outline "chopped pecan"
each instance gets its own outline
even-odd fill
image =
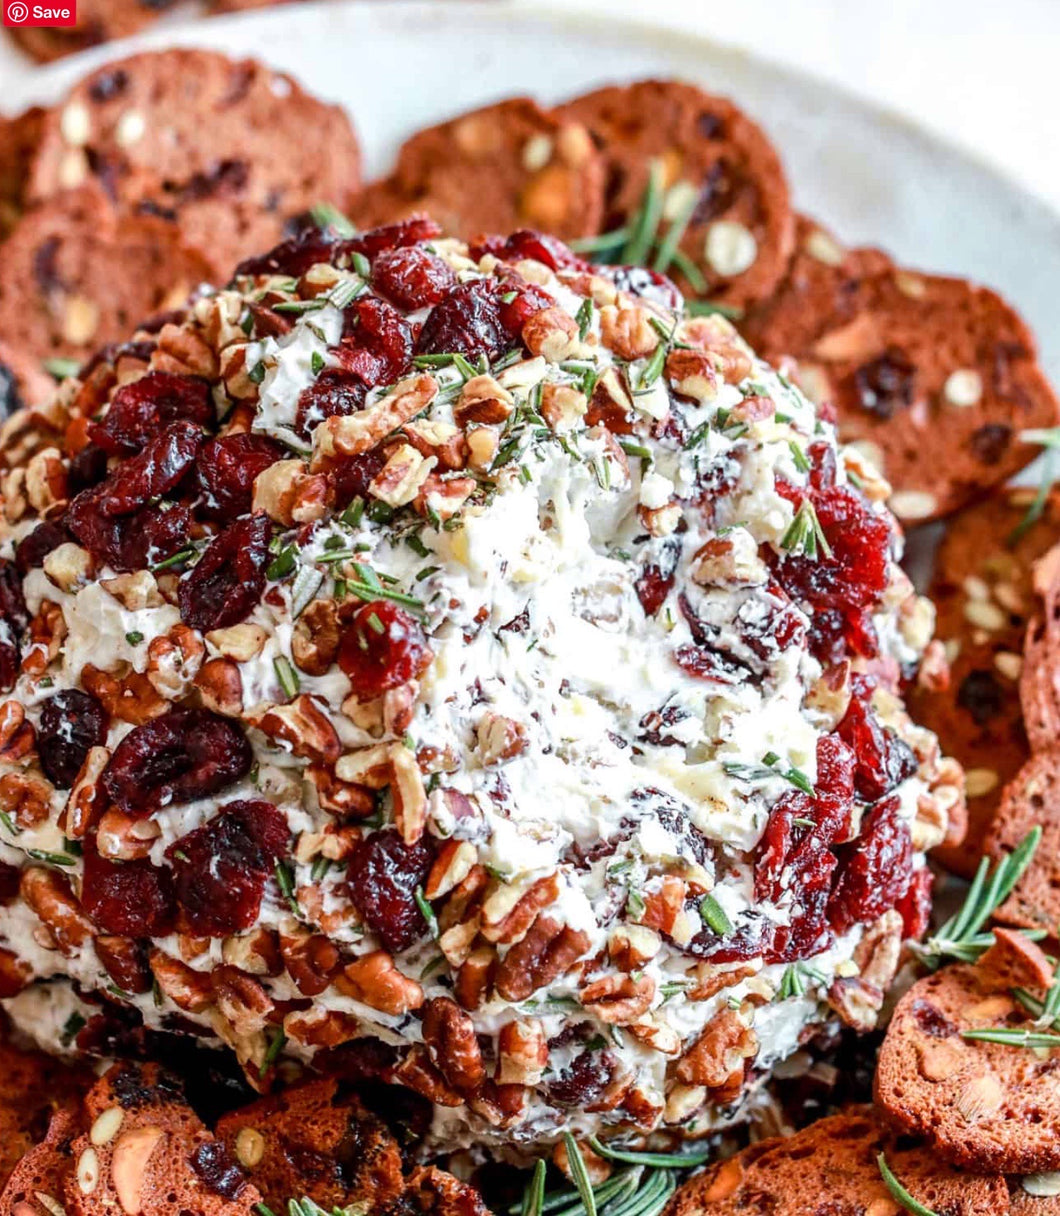
[[[94,926],[82,911],[79,903],[72,891],[66,876],[41,866],[31,866],[22,872],[20,883],[20,896],[47,929],[58,950],[66,957],[74,957],[82,946],[94,936]]]
[[[212,658],[204,662],[195,679],[195,686],[205,707],[224,716],[239,717],[243,711],[243,693],[242,678],[238,664],[226,658]]]
[[[149,966],[160,991],[176,1005],[187,1012],[200,1013],[213,1003],[214,993],[209,974],[197,971],[155,947],[149,954]]]
[[[437,900],[448,894],[468,876],[477,858],[477,849],[469,842],[450,839],[441,844],[425,884],[424,891],[425,898],[430,901]]]
[[[432,1061],[453,1089],[466,1096],[478,1090],[485,1078],[485,1070],[474,1024],[469,1016],[449,997],[437,997],[427,1002],[423,1009],[422,1035]]]
[[[90,749],[71,789],[59,825],[66,836],[72,839],[81,839],[97,822],[107,802],[100,780],[110,758],[110,752],[106,747],[96,746]]]
[[[35,744],[35,732],[32,724],[26,720],[25,709],[18,701],[10,700],[0,704],[0,761],[12,762],[21,759],[33,751]]]
[[[152,979],[146,954],[140,943],[131,938],[102,934],[94,939],[94,947],[98,958],[109,976],[122,992],[136,994],[151,991]]]
[[[116,860],[132,860],[147,857],[156,841],[162,834],[161,827],[154,819],[131,815],[112,805],[99,818],[96,842],[97,849],[102,856]]]
[[[465,1009],[472,1011],[479,1008],[491,986],[497,959],[496,952],[493,947],[486,945],[478,945],[469,951],[457,970],[454,982],[454,995],[459,1004]]]
[[[487,941],[502,944],[514,943],[523,937],[543,909],[552,905],[559,896],[559,873],[553,873],[530,883],[528,887],[519,884],[494,881],[481,905],[481,933]]]
[[[655,351],[661,340],[650,320],[652,314],[641,305],[630,302],[621,302],[617,305],[606,305],[600,309],[601,334],[604,344],[622,359],[632,361],[649,356]]]
[[[405,975],[397,968],[391,955],[382,949],[356,959],[347,965],[335,978],[335,986],[344,994],[382,1012],[398,1015],[420,1008],[425,1000],[421,985]]]
[[[552,363],[559,363],[574,356],[577,352],[579,343],[577,322],[560,306],[552,306],[538,311],[531,315],[522,327],[523,342],[532,354],[541,356]]]
[[[287,932],[281,931],[279,937],[279,947],[286,970],[300,992],[307,996],[316,996],[326,990],[339,966],[340,959],[337,947],[324,934],[314,934],[300,927]]]
[[[291,650],[294,664],[308,675],[324,675],[335,661],[342,635],[339,604],[333,599],[318,599],[310,602],[296,622],[292,634]]]
[[[59,654],[63,642],[67,635],[67,626],[61,607],[50,600],[44,599],[29,625],[30,644],[23,657],[21,667],[23,672],[34,677],[42,675]]]
[[[675,1071],[677,1078],[686,1084],[714,1089],[729,1088],[735,1075],[742,1084],[745,1062],[756,1054],[758,1047],[757,1037],[752,1029],[746,1025],[738,1012],[729,1008],[723,1008],[712,1018],[696,1041],[676,1064]]]
[[[499,1084],[516,1084],[535,1086],[541,1081],[548,1063],[548,1046],[546,1033],[541,1023],[533,1018],[506,1023],[501,1029],[498,1036],[498,1057],[495,1078]]]
[[[284,1021],[284,1031],[292,1040],[314,1047],[335,1047],[362,1036],[362,1024],[354,1015],[337,1010],[328,1010],[321,1007],[315,1007],[307,1011],[288,1014]]]
[[[535,991],[553,981],[570,970],[591,945],[588,934],[561,923],[545,915],[540,915],[523,938],[510,948],[498,965],[495,982],[496,989],[506,1000],[517,1002],[525,1000]]]
[[[323,474],[309,472],[303,459],[278,460],[260,473],[254,481],[252,507],[253,511],[263,511],[273,520],[286,527],[311,523],[323,517],[327,508],[328,482]]]
[[[474,424],[499,424],[505,422],[514,408],[514,397],[490,375],[478,375],[465,382],[453,411],[455,420],[461,428]]]
[[[528,745],[527,730],[522,724],[510,718],[487,711],[480,720],[477,727],[478,753],[483,765],[488,766],[512,759],[524,752]]]
[[[43,775],[36,775],[27,771],[15,770],[3,774],[0,778],[0,810],[12,817],[20,828],[32,828],[44,822],[49,816],[54,787]]]
[[[620,973],[605,976],[583,987],[578,995],[584,1007],[602,1021],[617,1025],[627,1025],[638,1020],[650,1007],[655,994],[655,981],[649,976],[641,974],[637,979],[631,975]]]
[[[29,985],[32,978],[32,969],[28,963],[21,959],[10,950],[5,948],[0,948],[0,999],[7,999],[15,996]]]
[[[396,508],[406,505],[415,499],[437,463],[435,455],[424,456],[414,445],[405,443],[390,451],[385,465],[373,479],[368,488],[371,495],[390,506]]]
[[[287,743],[294,755],[325,765],[334,764],[342,750],[337,732],[330,719],[311,694],[301,693],[286,705],[270,705],[262,712],[255,713],[249,720],[269,738]]]
[[[437,382],[430,376],[420,375],[407,378],[394,385],[386,396],[371,406],[352,415],[329,417],[316,427],[313,438],[314,446],[312,469],[317,469],[333,458],[363,454],[376,446],[392,432],[427,408],[438,392]]]
[[[98,699],[111,716],[133,725],[141,725],[162,715],[169,707],[168,701],[158,693],[146,675],[132,671],[120,678],[100,670],[90,664],[83,669],[81,678],[84,688]]]
[[[148,646],[146,676],[158,695],[165,700],[174,701],[186,696],[202,664],[205,654],[205,644],[196,632],[184,624],[176,624],[167,635],[153,638]]]
[[[390,1072],[390,1079],[415,1091],[436,1105],[455,1107],[464,1105],[464,1098],[448,1085],[444,1077],[431,1061],[427,1048],[421,1044],[415,1044],[409,1048],[404,1057]]]

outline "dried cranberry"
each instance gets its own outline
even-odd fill
[[[351,252],[359,252],[373,260],[381,253],[393,249],[406,247],[430,240],[441,235],[442,230],[436,221],[425,215],[415,215],[394,223],[367,230],[343,242],[343,250]]]
[[[357,376],[369,387],[392,383],[401,377],[409,367],[412,356],[412,335],[409,325],[399,312],[385,301],[369,297],[354,302],[344,312],[343,335],[335,355],[344,370]]]
[[[818,492],[835,486],[837,467],[836,449],[829,443],[822,441],[816,441],[808,445],[806,455],[811,466],[809,477],[812,488]]]
[[[378,600],[364,604],[358,609],[343,636],[338,653],[338,664],[349,679],[357,696],[365,700],[373,699],[421,675],[430,663],[432,655],[422,628],[414,618],[390,601]]]
[[[903,935],[906,939],[921,940],[930,923],[932,908],[932,892],[934,877],[932,872],[926,865],[915,872],[906,892],[895,906],[903,918]]]
[[[372,269],[372,284],[378,291],[400,307],[410,311],[431,306],[439,302],[457,283],[456,275],[448,264],[436,255],[418,244],[382,251],[374,261]]]
[[[368,452],[327,462],[323,466],[323,471],[331,487],[337,510],[344,510],[354,498],[367,498],[370,484],[385,465],[387,457],[384,448],[378,447]]]
[[[959,685],[956,696],[956,703],[969,714],[976,726],[982,727],[987,725],[1002,713],[1007,702],[1008,695],[995,674],[990,669],[974,669],[968,673]]]
[[[254,480],[260,473],[285,456],[285,449],[277,442],[263,435],[239,433],[212,440],[204,446],[199,456],[197,471],[203,494],[202,513],[208,517],[229,521],[251,511]]]
[[[95,925],[105,933],[129,937],[157,937],[166,935],[173,927],[175,909],[172,885],[168,871],[154,866],[146,859],[127,861],[114,861],[100,856],[93,843],[86,841],[83,856],[84,866],[81,895],[82,906]]]
[[[362,410],[369,388],[360,377],[340,369],[328,368],[321,372],[313,384],[302,390],[299,396],[295,428],[300,436],[309,437],[316,426],[326,418],[334,416],[348,416]]]
[[[108,470],[108,460],[107,453],[97,445],[90,443],[81,449],[70,461],[68,473],[69,492],[73,495],[97,485],[106,477]]]
[[[210,1140],[200,1144],[190,1156],[191,1167],[207,1190],[229,1201],[235,1201],[247,1187],[247,1176],[224,1143],[218,1140]]]
[[[243,621],[260,601],[266,582],[271,526],[265,513],[258,513],[231,524],[212,541],[191,571],[180,581],[178,599],[182,621],[203,632],[227,627]]]
[[[680,542],[675,539],[665,543],[656,556],[656,560],[646,563],[634,584],[639,600],[646,615],[653,616],[661,607],[673,586],[675,571],[680,552]]]
[[[237,725],[207,710],[174,708],[165,714],[131,730],[116,747],[102,777],[103,790],[120,809],[128,813],[145,816],[167,806],[183,803],[217,792],[238,780],[249,771],[253,759],[250,745]]]
[[[578,1108],[589,1109],[604,1098],[606,1091],[621,1068],[614,1055],[606,1049],[590,1050],[580,1053],[557,1078],[549,1083],[547,1090],[547,1101],[555,1107],[570,1109]]]
[[[68,788],[72,786],[91,747],[104,744],[107,736],[108,716],[101,703],[89,693],[74,688],[63,691],[48,699],[42,709],[37,734],[37,748],[42,768],[51,782],[59,788]]]
[[[555,299],[540,287],[526,283],[519,276],[511,275],[501,282],[502,291],[499,304],[499,315],[501,322],[513,342],[519,339],[524,325],[530,317],[547,308],[555,306]]]
[[[15,566],[23,577],[31,569],[42,567],[45,557],[69,539],[64,529],[55,523],[45,520],[39,524],[17,544],[15,551]]]
[[[89,431],[92,440],[107,452],[117,455],[131,454],[138,451],[168,424],[180,420],[187,420],[203,428],[215,422],[215,411],[210,396],[209,384],[201,378],[161,372],[150,372],[139,379],[124,385],[117,390],[102,421],[91,425]]]
[[[314,226],[306,229],[276,246],[266,254],[246,259],[237,265],[234,276],[251,275],[283,275],[299,277],[307,272],[314,264],[331,262],[340,247],[337,236],[333,231],[320,229]]]
[[[99,560],[119,571],[135,571],[152,566],[178,552],[185,545],[191,521],[190,511],[186,507],[176,506],[165,509],[149,506],[127,516],[106,516],[99,511],[95,499],[96,490],[84,491],[70,506],[65,520],[69,531]]]
[[[849,845],[842,847],[839,873],[828,906],[828,916],[834,928],[841,934],[857,923],[871,923],[896,904],[907,891],[911,882],[913,850],[909,827],[900,814],[900,800],[893,797],[876,804],[864,818],[859,836]]]
[[[5,862],[0,862],[0,905],[7,905],[14,901],[19,894],[21,873],[18,867],[9,864]]]
[[[554,271],[562,269],[590,270],[590,265],[573,252],[569,246],[554,236],[531,229],[519,229],[506,238],[498,237],[480,237],[470,245],[470,255],[477,261],[490,252],[503,261],[516,261],[524,259],[532,259],[542,263]]]
[[[203,441],[201,429],[192,422],[178,421],[169,424],[146,444],[138,454],[127,459],[117,466],[103,483],[91,491],[95,508],[103,515],[116,516],[129,515],[147,503],[175,488],[193,464]]]
[[[838,734],[852,749],[856,757],[855,786],[859,795],[864,801],[875,802],[917,771],[917,760],[910,747],[890,729],[883,726],[871,704],[872,685],[865,677],[855,676],[853,683],[853,694],[845,714],[837,728]]]
[[[241,800],[226,804],[212,820],[169,845],[165,855],[172,865],[177,898],[191,933],[206,936],[225,936],[252,927],[257,919],[266,881],[289,844],[290,832],[283,815],[270,803],[259,800]]]
[[[912,1005],[912,1013],[920,1029],[930,1037],[942,1039],[951,1037],[958,1033],[958,1026],[953,1022],[936,1006],[924,999],[916,999]]]
[[[744,683],[752,674],[749,667],[729,653],[706,644],[687,644],[679,647],[674,651],[674,658],[678,665],[690,676],[707,682],[724,685],[734,685]]]
[[[432,862],[432,853],[428,838],[423,838],[414,845],[407,845],[397,831],[390,829],[371,834],[358,845],[349,863],[348,874],[349,895],[369,926],[379,937],[384,947],[393,954],[405,949],[423,936],[428,927],[415,897],[418,888],[422,887]]]
[[[416,354],[461,354],[473,360],[483,356],[492,361],[516,343],[501,318],[501,297],[503,289],[494,280],[480,279],[459,285],[433,308],[424,323],[416,343]]]
[[[890,419],[897,410],[909,407],[914,401],[916,393],[916,367],[899,347],[891,346],[879,356],[856,369],[852,376],[852,386],[856,401],[862,409],[882,419]]]

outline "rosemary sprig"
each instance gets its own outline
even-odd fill
[[[1007,1027],[985,1027],[961,1032],[961,1038],[972,1041],[987,1042],[1026,1048],[1041,1048],[1051,1050],[1060,1049],[1060,1034],[1044,1031]]]
[[[566,1150],[568,1165],[573,1182],[581,1200],[585,1216],[597,1216],[597,1206],[594,1192],[580,1148],[571,1133],[565,1130],[562,1135]]]
[[[346,216],[333,205],[327,202],[319,202],[311,207],[310,211],[314,222],[321,229],[330,228],[339,236],[345,238],[354,237],[357,233],[357,229]]]
[[[961,909],[921,946],[913,947],[923,962],[934,971],[946,957],[972,962],[993,942],[992,935],[981,932],[997,908],[1006,900],[1030,862],[1041,838],[1041,827],[1035,826],[1015,849],[992,868],[987,858],[982,859]]]
[[[1060,1030],[1060,976],[1056,976],[1046,993],[1044,1000],[1038,998],[1023,988],[1013,989],[1013,994],[1017,999],[1035,1018],[1035,1025],[1042,1029],[1050,1028]]]
[[[877,1158],[877,1164],[885,1185],[892,1196],[901,1206],[916,1216],[937,1216],[934,1212],[915,1199],[898,1180],[890,1168],[886,1160],[885,1154],[881,1151]]]
[[[780,547],[793,555],[800,555],[816,560],[820,554],[829,560],[834,556],[818,519],[815,509],[809,499],[805,499],[800,506],[791,524],[780,541]]]
[[[659,273],[666,273],[679,250],[679,246],[699,201],[699,192],[692,187],[682,199],[671,220],[665,236],[659,243],[651,267]]]
[[[426,923],[431,936],[437,940],[440,935],[439,923],[431,905],[425,896],[422,887],[417,886],[414,891],[414,898],[418,908]]]
[[[725,774],[749,782],[766,780],[779,776],[810,797],[815,797],[815,788],[804,772],[793,765],[785,769],[777,768],[780,757],[775,753],[769,751],[758,765],[735,761],[724,761],[722,767]]]
[[[662,216],[664,200],[663,181],[664,168],[661,160],[653,159],[649,167],[649,176],[641,207],[632,225],[631,235],[620,255],[620,261],[631,266],[644,264],[654,243]]]
[[[731,920],[714,895],[706,894],[700,902],[699,909],[701,917],[714,932],[722,937],[732,933],[734,927]]]
[[[590,1137],[589,1144],[596,1154],[607,1159],[629,1164],[671,1169],[688,1169],[700,1166],[710,1160],[713,1155],[713,1150],[704,1150],[697,1152],[668,1154],[664,1153],[627,1150],[605,1144],[594,1137]]]
[[[531,1181],[524,1193],[521,1209],[521,1216],[542,1216],[545,1191],[546,1166],[544,1160],[540,1159],[536,1163]]]
[[[69,377],[75,376],[79,373],[81,366],[80,360],[55,357],[43,360],[42,366],[46,372],[56,380],[61,381]]]

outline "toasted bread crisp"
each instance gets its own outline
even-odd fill
[[[1060,1216],[1060,1174],[1054,1173],[1031,1175],[1022,1178],[1016,1177],[1009,1179],[1010,1193],[1009,1216]]]
[[[1044,929],[1054,936],[1060,923],[1060,748],[1054,748],[1040,753],[1029,760],[1005,789],[985,843],[986,853],[998,858],[1012,851],[1035,825],[1042,826],[1042,838],[1032,859],[1006,902],[998,910],[995,917],[1003,923],[1020,927]]]
[[[0,238],[6,235],[18,220],[24,208],[25,189],[31,160],[38,144],[46,112],[41,107],[34,107],[13,118],[0,118]]]
[[[179,1211],[195,1216],[250,1216],[261,1197],[223,1143],[213,1137],[186,1103],[180,1085],[154,1065],[114,1064],[84,1099],[84,1121],[89,1131],[73,1141],[74,1172],[65,1181],[64,1203],[68,1216],[112,1216],[116,1212],[153,1216],[171,1216]]]
[[[344,111],[307,95],[294,80],[251,60],[235,61],[214,52],[176,49],[137,55],[105,66],[82,80],[46,119],[28,190],[33,201],[49,199],[62,190],[94,179],[123,210],[163,216],[176,222],[186,243],[209,260],[215,280],[226,280],[239,259],[273,245],[282,236],[286,219],[320,202],[342,207],[359,186],[360,155],[356,138]]]
[[[969,828],[962,845],[943,845],[933,854],[948,868],[967,877],[973,873],[983,852],[985,836],[1004,787],[1031,755],[1020,705],[1020,678],[1030,673],[1022,657],[1028,622],[1035,610],[1031,568],[1060,532],[1060,491],[1049,494],[1039,520],[1018,533],[1035,493],[1029,488],[1004,488],[952,518],[937,552],[934,573],[928,592],[937,609],[935,636],[943,643],[951,670],[945,687],[918,685],[908,693],[912,718],[937,734],[944,752],[960,761],[966,772]]]
[[[660,163],[665,194],[662,231],[670,219],[692,206],[679,248],[699,272],[693,283],[676,263],[667,268],[681,287],[737,310],[768,297],[779,282],[792,251],[795,228],[786,179],[778,155],[765,133],[735,105],[681,81],[644,80],[625,86],[609,86],[569,101],[558,112],[589,127],[607,161],[606,231],[626,226],[642,207],[653,161]]]
[[[81,1130],[80,1112],[72,1106],[58,1108],[52,1116],[43,1140],[30,1149],[15,1166],[0,1195],[0,1216],[54,1216],[62,1198],[67,1178],[72,1174],[74,1162],[71,1144]]]
[[[731,1216],[759,1213],[775,1216],[819,1216],[823,1213],[896,1216],[901,1210],[887,1189],[877,1161],[881,1151],[893,1173],[914,1199],[934,1212],[951,1216],[987,1216],[1008,1211],[1008,1188],[1000,1174],[972,1175],[946,1165],[925,1145],[898,1144],[870,1107],[858,1107],[817,1121],[791,1137],[760,1142],[692,1179],[678,1192],[667,1211],[667,1216]]]
[[[998,990],[996,969],[953,965],[916,982],[898,1005],[879,1054],[875,1084],[876,1101],[903,1131],[929,1139],[940,1157],[964,1168],[1020,1174],[1060,1168],[1060,1086],[1056,1081],[1060,1050],[1032,1049],[1016,1044],[970,1040],[963,1033],[990,1029],[1035,1030],[1033,1017],[1006,987]]]
[[[812,285],[786,284],[775,303],[750,319],[744,333],[761,354],[774,362],[784,355],[797,359],[799,383],[816,401],[835,404],[843,440],[862,444],[893,487],[892,510],[908,524],[940,518],[983,495],[1031,461],[1040,449],[1018,441],[1021,430],[1055,425],[1060,412],[1057,400],[1038,364],[1034,337],[1015,311],[994,292],[962,280],[918,273],[880,263],[880,254],[827,252],[828,234],[809,235],[818,251],[838,262],[839,275],[816,271],[806,257],[796,258],[792,273]]]
[[[291,1197],[307,1196],[326,1209],[356,1203],[366,1204],[369,1211],[381,1210],[403,1192],[402,1160],[397,1142],[386,1129],[351,1098],[339,1094],[336,1080],[322,1080],[300,1085],[230,1113],[219,1121],[216,1134],[245,1169],[267,1204],[279,1213]]]
[[[126,336],[135,322],[185,300],[191,290],[210,276],[210,264],[183,244],[174,223],[150,215],[119,216],[97,187],[87,186],[55,198],[29,212],[0,248],[0,333],[21,356],[40,360],[53,357],[81,360],[100,345]]]
[[[545,110],[530,98],[515,98],[461,115],[415,134],[401,148],[393,175],[370,186],[352,206],[353,219],[363,227],[401,218],[416,211],[426,211],[450,233],[470,240],[482,234],[532,227],[565,239],[598,232],[603,214],[604,163],[584,126]]]

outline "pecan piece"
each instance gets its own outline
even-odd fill
[[[589,934],[564,925],[550,917],[541,914],[523,938],[511,947],[498,966],[495,984],[497,991],[507,1000],[515,1002],[526,1000],[531,994],[569,971],[590,946]]]
[[[452,1088],[461,1094],[468,1095],[479,1089],[485,1078],[485,1071],[474,1025],[470,1017],[451,998],[439,997],[431,1000],[424,1006],[422,1030],[424,1042],[432,1061]]]

